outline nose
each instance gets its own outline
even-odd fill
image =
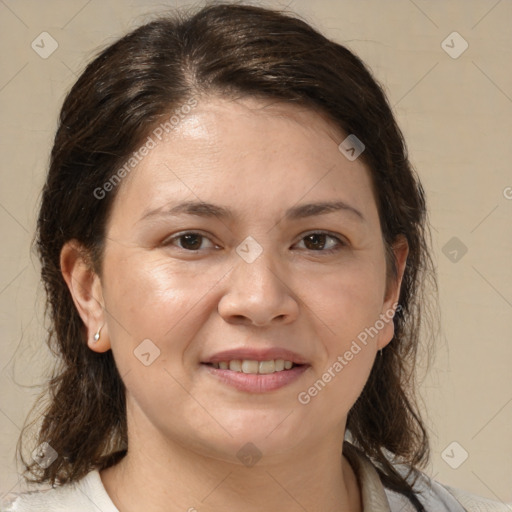
[[[258,326],[269,326],[273,323],[286,324],[296,320],[299,312],[299,303],[297,298],[287,282],[284,272],[277,269],[270,258],[265,255],[269,251],[264,251],[255,261],[248,263],[240,258],[235,267],[229,274],[226,291],[220,300],[218,306],[218,313],[229,323],[253,325]]]

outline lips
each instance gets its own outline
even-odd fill
[[[234,349],[218,352],[206,358],[201,365],[202,369],[218,381],[225,385],[246,393],[263,393],[277,390],[291,384],[302,376],[310,366],[305,357],[287,349],[274,347],[272,348],[260,348],[256,349],[246,348]]]
[[[247,374],[243,372],[233,371],[226,369],[215,368],[210,364],[201,364],[201,370],[221,384],[245,393],[263,393],[276,391],[298,381],[305,372],[309,369],[309,365],[303,364],[295,366],[290,369],[269,374]]]
[[[281,360],[290,361],[296,365],[303,365],[308,364],[307,360],[300,355],[287,349],[281,348],[255,349],[247,348],[243,348],[239,349],[234,349],[218,352],[202,361],[205,364],[209,364],[235,360],[249,360],[258,361]]]

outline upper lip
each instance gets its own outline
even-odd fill
[[[287,349],[277,347],[265,349],[261,348],[256,349],[248,348],[244,348],[227,350],[216,353],[202,362],[205,363],[214,363],[225,362],[233,360],[249,360],[264,361],[281,359],[290,361],[296,364],[307,364],[307,361],[303,357],[296,353]]]

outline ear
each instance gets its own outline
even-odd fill
[[[400,235],[395,241],[392,247],[392,251],[396,262],[397,272],[396,278],[390,271],[387,280],[386,292],[380,317],[385,326],[379,330],[379,334],[377,342],[377,350],[382,349],[391,341],[394,335],[394,328],[393,317],[396,309],[401,307],[398,304],[402,280],[406,265],[409,248],[408,243],[404,235]]]
[[[75,240],[70,240],[63,246],[60,256],[60,266],[63,277],[69,289],[78,312],[85,326],[87,335],[87,342],[90,349],[96,352],[104,352],[111,349],[104,309],[104,304],[101,281],[99,277],[94,271],[87,252],[80,243]],[[94,341],[94,335],[101,329],[99,341]]]

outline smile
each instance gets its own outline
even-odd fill
[[[227,370],[249,374],[269,374],[291,369],[295,366],[299,366],[290,361],[281,359],[262,361],[245,359],[243,360],[222,361],[217,363],[210,363],[214,368]]]
[[[202,363],[202,367],[213,377],[222,383],[238,390],[250,393],[261,393],[273,391],[281,388],[290,384],[299,378],[311,365],[305,364],[296,364],[290,361],[279,359],[277,360],[258,361],[254,360],[238,360],[224,361],[216,363]]]

